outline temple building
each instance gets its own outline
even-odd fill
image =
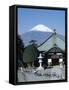
[[[50,63],[53,65],[51,66],[56,65],[57,65],[61,62],[65,63],[65,39],[61,38],[56,32],[56,30],[54,30],[54,33],[46,40],[38,47],[38,49],[44,56],[44,60],[43,58],[44,64],[48,64],[47,65]]]

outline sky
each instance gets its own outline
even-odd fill
[[[34,27],[37,25],[41,24],[47,26],[47,27],[52,29],[56,29],[56,32],[60,34],[65,35],[65,11],[61,10],[56,10],[42,9],[36,9],[22,8],[18,8],[18,34],[20,34],[20,35],[24,33],[28,32]]]

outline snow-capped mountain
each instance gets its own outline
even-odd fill
[[[29,45],[31,43],[28,43],[32,40],[36,40],[38,42],[35,42],[39,45],[42,43],[52,35],[54,31],[51,29],[45,26],[45,25],[40,24],[34,27],[28,32],[22,34],[21,37],[23,41],[25,46]],[[65,38],[63,36],[58,34],[60,38],[61,37],[63,39]]]
[[[31,29],[31,31],[35,31],[48,32],[53,32],[53,30],[42,24],[39,24],[37,25]]]

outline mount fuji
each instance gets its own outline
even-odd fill
[[[28,43],[32,40],[36,40],[38,42],[35,42],[39,45],[42,43],[52,35],[54,31],[52,30],[54,29],[51,29],[44,25],[40,24],[38,25],[37,25],[27,32],[22,34],[21,37],[21,38],[23,41],[25,46],[29,45],[31,43]],[[65,38],[63,36],[58,34],[60,38],[61,37],[63,39]]]
[[[53,32],[53,30],[42,24],[40,24],[36,26],[31,29],[31,31],[35,31],[48,32]]]

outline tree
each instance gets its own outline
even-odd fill
[[[17,67],[24,65],[23,64],[23,56],[24,48],[24,44],[20,36],[18,34],[17,39],[17,49],[16,47],[17,53]]]
[[[38,52],[39,52],[35,45],[33,39],[32,42],[31,40],[32,44],[26,47],[23,54],[23,61],[28,64],[31,65],[32,65],[35,60],[36,60],[38,56]]]
[[[35,44],[35,42],[38,42],[36,40],[32,40],[28,43]]]
[[[24,44],[20,36],[18,34],[17,41],[17,51],[18,55],[17,53],[18,60],[22,60],[21,61],[23,60],[23,56],[22,58],[24,49]]]
[[[24,66],[23,65],[23,56],[24,48],[24,44],[20,36],[21,35],[17,35],[17,39],[16,44],[17,42],[16,53],[16,71],[17,73],[18,71],[18,67]],[[16,79],[18,82],[18,74],[16,73]]]
[[[35,43],[38,41],[34,40],[32,40],[29,42],[32,46],[33,44],[35,47],[39,46]]]

